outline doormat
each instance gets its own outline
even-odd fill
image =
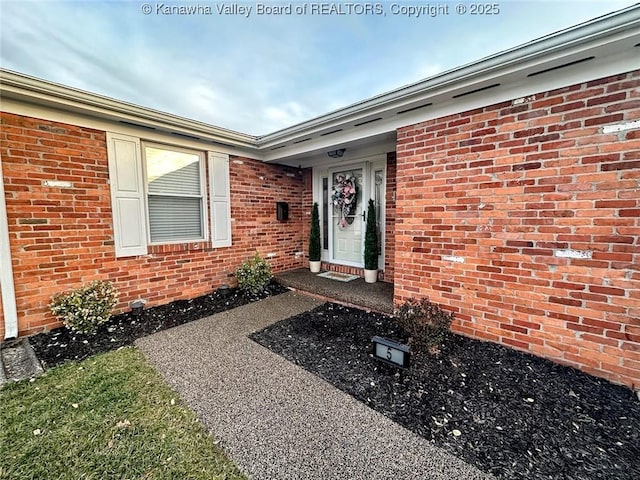
[[[355,275],[340,273],[339,272],[328,271],[316,275],[319,277],[326,278],[330,279],[344,282],[348,282],[359,278],[359,276]]]

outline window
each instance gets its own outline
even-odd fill
[[[205,156],[204,152],[141,142],[140,138],[122,134],[107,132],[107,145],[115,253],[117,257],[144,255],[148,253],[148,244],[178,243],[209,240],[214,248],[232,246],[229,173],[229,155],[217,152],[207,152],[205,169]],[[211,217],[211,224],[207,223],[207,217]],[[206,182],[205,172],[209,173]]]
[[[378,245],[383,245],[383,239],[382,237],[385,226],[381,224],[382,212],[384,205],[384,200],[383,195],[385,191],[384,178],[384,169],[375,169],[374,172],[375,183],[374,196],[374,203],[376,210],[376,219],[378,239]]]
[[[328,200],[329,196],[328,189],[328,177],[322,177],[322,224],[323,246],[323,250],[328,250],[329,246],[328,231],[328,219],[329,215],[328,208]]]
[[[203,179],[204,156],[197,152],[157,146],[145,145],[144,150],[145,171],[148,217],[150,243],[164,243],[205,240],[205,209]]]

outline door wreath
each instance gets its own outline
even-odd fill
[[[333,188],[332,200],[334,207],[338,208],[340,212],[340,219],[338,225],[342,230],[354,222],[354,217],[349,216],[355,211],[357,200],[357,182],[356,177],[351,173],[341,174],[336,175],[336,183]]]

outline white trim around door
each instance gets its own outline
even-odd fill
[[[379,259],[379,269],[384,271],[385,213],[386,173],[386,154],[382,154],[328,165],[313,167],[313,201],[318,203],[320,214],[322,242],[322,261],[329,263],[359,268],[363,268],[364,228],[364,215],[366,211],[369,199],[373,199],[378,209],[377,214],[379,225],[381,251]],[[338,230],[339,213],[332,203],[335,175],[342,173],[357,173],[359,177],[358,205],[354,214],[360,217],[356,219],[352,214],[351,219],[356,226],[357,232],[350,232],[360,234],[359,242],[360,256],[358,261],[348,259],[348,255],[339,255],[334,247],[337,240],[348,244],[348,239],[336,239],[336,236],[345,235],[349,232],[349,225],[342,231]]]

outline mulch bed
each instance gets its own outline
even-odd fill
[[[374,334],[407,343],[407,334],[389,317],[329,303],[308,312],[280,322],[252,335],[252,339],[320,377],[393,420],[482,470],[504,479],[640,479],[640,402],[631,390],[533,356],[494,344],[452,335],[442,344],[438,355],[414,355],[409,370],[401,371],[375,361],[370,352],[370,339]]]
[[[139,317],[135,318],[130,312],[113,316],[93,334],[85,334],[74,332],[64,327],[30,337],[29,340],[38,358],[46,369],[71,360],[79,361],[93,355],[132,344],[138,338],[243,305],[274,295],[289,291],[286,287],[273,282],[260,294],[249,294],[237,288],[227,293],[216,292],[189,300],[181,300],[164,305],[145,309]]]

